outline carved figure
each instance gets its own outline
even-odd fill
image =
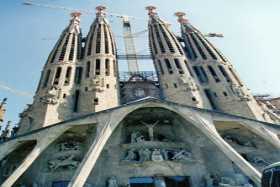
[[[58,98],[57,100],[58,94],[58,89],[56,87],[52,87],[44,96],[40,98],[40,101],[46,104],[52,104],[54,105],[58,103]]]
[[[174,160],[190,160],[192,155],[191,154],[190,152],[183,150],[179,151],[176,151],[174,155],[171,159]]]
[[[74,169],[78,167],[79,163],[79,161],[74,160],[75,155],[68,155],[70,156],[60,157],[60,158],[48,161],[48,166],[51,171],[54,171],[60,168]]]
[[[147,149],[143,149],[139,150],[140,162],[143,162],[151,160],[151,151],[150,150],[146,148]]]
[[[134,149],[130,149],[129,151],[128,149],[127,155],[124,160],[127,161],[136,161],[137,157],[137,156]]]
[[[158,121],[154,122],[156,123],[150,124],[143,122],[140,123],[144,124],[148,129],[149,137],[150,141],[154,141],[154,127],[160,122]]]
[[[65,151],[76,150],[74,151],[80,150],[80,144],[78,142],[72,141],[70,142],[64,142],[60,144],[59,145],[59,150],[61,151]]]
[[[108,182],[108,186],[106,187],[118,187],[118,185],[116,177],[113,177],[109,178]]]
[[[212,177],[212,175],[211,177],[208,173],[208,175],[206,175],[204,179],[205,179],[205,183],[206,187],[214,187],[213,184],[214,179]]]
[[[152,151],[152,157],[151,155],[152,161],[163,161],[164,160],[162,155],[160,151],[160,149],[154,149],[153,153]]]
[[[145,138],[144,137],[140,132],[136,131],[137,132],[133,132],[131,135],[131,143],[139,143],[145,141]]]

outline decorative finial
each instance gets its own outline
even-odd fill
[[[148,10],[148,14],[149,16],[153,16],[157,14],[156,10],[157,8],[155,6],[151,5],[149,6],[148,7],[147,5],[146,10]]]
[[[106,14],[106,8],[107,10],[106,6],[100,5],[101,6],[97,6],[96,9],[96,14],[100,16],[105,16]]]
[[[83,14],[81,12],[75,11],[70,14],[72,18],[78,18]]]
[[[186,17],[185,19],[186,13],[182,12],[176,12],[175,15],[176,16],[178,17],[178,22],[182,24],[184,24],[188,23],[188,19]]]

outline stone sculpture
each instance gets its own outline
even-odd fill
[[[137,132],[133,132],[131,135],[131,143],[139,143],[145,141],[145,138],[144,137],[140,132],[136,131]]]
[[[150,150],[146,148],[147,149],[143,149],[139,150],[140,162],[143,162],[151,160],[151,151]]]
[[[116,177],[112,176],[114,177],[112,177],[108,179],[108,183],[107,187],[118,187],[118,185]]]
[[[72,141],[68,141],[70,142],[63,142],[59,144],[59,151],[69,151],[73,150],[77,151],[80,150],[80,143],[78,142]]]
[[[80,162],[75,160],[74,161],[75,157],[74,155],[67,155],[69,156],[65,156],[52,160],[48,161],[48,167],[50,170],[51,171],[55,171],[60,168],[74,169],[78,167],[79,163]]]
[[[58,99],[57,100],[58,95],[58,89],[56,87],[52,87],[45,95],[40,98],[40,100],[42,103],[55,105],[56,103],[57,105]]]
[[[152,153],[151,159],[153,160],[151,161],[163,161],[164,160],[162,154],[161,155],[160,149],[154,149]]]
[[[134,149],[130,149],[130,151],[129,149],[125,158],[124,161],[136,161],[137,157],[137,156]]]
[[[170,159],[173,160],[190,160],[192,155],[191,154],[190,152],[183,150],[179,150],[181,151],[175,151],[174,156]]]
[[[140,122],[143,124],[148,128],[149,138],[150,141],[154,141],[154,127],[160,122],[158,121],[154,122],[156,123],[149,124],[144,122]]]

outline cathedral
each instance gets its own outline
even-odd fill
[[[0,143],[0,187],[207,187],[260,187],[263,168],[280,160],[280,114],[272,110],[273,106],[257,101],[242,81],[231,63],[205,36],[201,31],[191,24],[183,12],[177,12],[178,24],[181,28],[180,36],[176,35],[169,24],[162,19],[154,6],[145,7],[148,13],[148,40],[155,73],[136,72],[129,74],[129,78],[122,78],[119,71],[117,47],[112,29],[106,18],[106,7],[99,5],[96,9],[96,16],[87,35],[83,36],[80,26],[80,12],[72,12],[70,23],[63,31],[44,65],[39,83],[32,103],[20,115],[19,129],[15,135]]]

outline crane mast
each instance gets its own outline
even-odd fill
[[[137,58],[136,50],[134,41],[134,37],[132,33],[131,26],[131,24],[129,18],[124,16],[122,20],[123,20],[123,33],[124,37],[125,51],[127,56],[128,70],[131,73],[135,73],[139,72],[139,68]]]

